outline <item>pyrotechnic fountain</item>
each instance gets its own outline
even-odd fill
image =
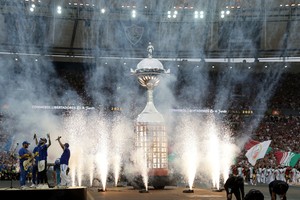
[[[184,152],[183,156],[184,160],[183,161],[186,166],[185,167],[187,170],[186,174],[187,174],[188,185],[188,189],[183,191],[185,193],[193,193],[193,185],[197,169],[197,167],[198,167],[196,163],[198,160],[198,156],[197,155],[198,151],[196,143],[194,140],[190,140],[188,144],[190,144],[190,146],[189,148],[187,144],[184,148]],[[192,136],[191,138],[188,139],[192,139]]]
[[[188,117],[178,121],[178,124],[180,124],[178,128],[179,133],[183,133],[184,134],[179,134],[179,138],[175,140],[177,141],[178,154],[178,158],[180,158],[178,169],[179,167],[181,170],[180,172],[183,176],[187,185],[188,189],[187,189],[182,192],[187,193],[193,193],[194,191],[193,192],[194,181],[197,173],[200,157],[199,142],[196,128],[193,126],[197,123],[190,118]]]
[[[209,154],[211,158],[215,158],[213,159],[209,159],[211,167],[211,173],[213,188],[218,189],[220,188],[220,171],[221,173],[220,164],[220,148],[219,150],[221,140],[219,140],[217,131],[214,125],[211,125],[209,131],[210,132],[209,139]]]
[[[178,120],[176,120],[176,131],[173,138],[175,140],[174,151],[177,155],[174,164],[174,168],[183,176],[179,179],[179,184],[184,184],[188,188],[182,191],[185,193],[193,193],[193,187],[207,185],[204,187],[211,187],[215,191],[222,191],[224,182],[228,177],[229,169],[238,150],[236,145],[234,144],[230,135],[230,130],[226,128],[223,124],[218,122],[213,116],[202,115],[200,116],[185,113],[181,116],[178,116]]]
[[[207,158],[207,162],[208,162],[211,175],[210,175],[212,183],[212,190],[217,192],[222,191],[224,182],[228,179],[230,165],[232,164],[234,156],[235,156],[237,151],[236,146],[232,143],[230,135],[225,129],[224,125],[218,125],[215,120],[210,119],[208,122],[208,134],[207,132],[208,137],[207,144],[208,144],[207,151],[208,149]]]
[[[143,166],[144,169],[140,169],[146,191],[148,190],[148,183],[149,179],[153,180],[152,185],[156,188],[163,188],[165,183],[163,179],[167,177],[168,173],[168,144],[164,118],[156,109],[153,102],[153,90],[159,83],[161,75],[169,73],[169,70],[165,70],[162,64],[159,60],[152,58],[152,54],[154,49],[150,42],[147,49],[148,51],[148,57],[139,62],[135,71],[131,69],[131,73],[137,76],[139,84],[147,89],[147,103],[143,111],[138,116],[136,120],[135,127],[136,138],[135,145],[137,151],[142,152],[142,159],[137,160],[140,162],[146,161],[144,165],[139,164],[139,166]]]

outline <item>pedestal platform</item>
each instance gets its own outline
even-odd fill
[[[30,189],[32,188],[25,189],[3,188],[0,189],[0,196],[3,197],[7,197],[8,199],[39,200],[76,200],[87,200],[87,188],[83,187],[70,187],[68,188],[60,188],[38,189]]]

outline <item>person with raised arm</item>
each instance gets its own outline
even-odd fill
[[[51,143],[50,134],[47,134],[48,142],[47,144],[47,138],[40,138],[38,146],[39,157],[38,162],[38,173],[39,183],[38,188],[44,189],[45,188],[49,188],[48,182],[47,171],[47,165],[48,149],[51,145]]]
[[[70,182],[68,174],[69,170],[69,160],[71,155],[68,142],[63,144],[60,139],[61,139],[61,136],[59,136],[56,140],[58,141],[60,145],[63,150],[63,153],[61,154],[60,161],[60,176],[61,178],[59,187],[66,187],[70,185]]]
[[[38,143],[37,136],[35,133],[33,138],[34,140],[36,145],[33,150],[34,162],[33,160],[32,167],[32,185],[29,187],[34,188],[39,184],[38,167],[38,159],[39,161],[38,157],[39,149]]]

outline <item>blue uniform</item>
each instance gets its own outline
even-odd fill
[[[38,145],[39,153],[39,160],[47,160],[48,152],[47,153],[48,145],[46,144],[42,145]]]
[[[68,169],[68,167],[70,156],[70,152],[69,148],[65,146],[64,149],[64,150],[60,158],[60,175],[61,179],[60,182],[61,182],[60,184],[64,186],[68,185],[69,183]]]
[[[70,152],[69,148],[64,148],[64,150],[61,156],[60,160],[60,164],[63,164],[68,165],[69,163],[70,156]]]
[[[25,170],[23,164],[24,161],[28,159],[29,158],[21,158],[21,156],[23,156],[25,154],[30,154],[29,150],[23,147],[19,150],[19,152],[18,153],[20,157],[19,164],[20,162],[20,186],[25,186],[26,182],[26,178],[28,173],[28,170]]]
[[[36,156],[35,157],[35,161],[32,168],[32,180],[33,184],[37,184],[39,183],[38,172],[38,165],[39,155],[38,155]],[[33,151],[33,153],[34,155],[39,152],[39,148],[40,147],[36,146]]]
[[[38,147],[39,153],[38,166],[38,172],[39,184],[41,184],[48,183],[47,170],[47,158],[48,154],[47,149],[48,151],[48,145],[46,144],[40,145],[39,143]],[[42,165],[40,165],[42,163],[43,163],[43,167],[39,167]]]

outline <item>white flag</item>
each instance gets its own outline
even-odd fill
[[[254,166],[257,160],[263,158],[264,158],[265,155],[270,145],[271,141],[272,140],[268,140],[255,145],[248,150],[246,154],[247,159],[248,157],[248,162],[253,166]]]

